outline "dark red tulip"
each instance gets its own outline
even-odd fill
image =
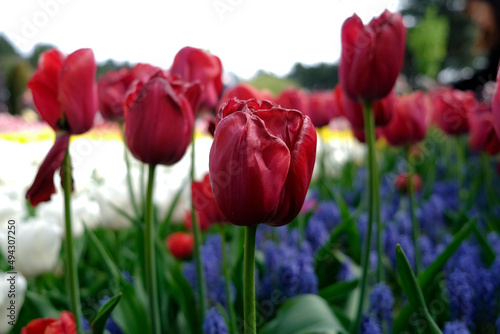
[[[350,99],[345,95],[341,86],[337,85],[334,91],[336,104],[339,112],[347,118],[351,124],[352,128],[361,130],[364,129],[364,123],[363,108],[362,104],[354,101]],[[372,103],[372,109],[375,120],[375,126],[379,127],[387,125],[390,121],[394,112],[394,105],[395,95],[393,91],[381,100]]]
[[[63,311],[58,319],[50,318],[42,318],[33,320],[26,325],[21,331],[21,334],[77,334],[75,322],[74,317],[71,313],[67,311]]]
[[[66,57],[55,48],[42,53],[36,70],[28,85],[32,92],[34,102],[42,118],[57,132],[55,144],[51,149],[38,171],[33,184],[27,192],[26,197],[34,207],[42,201],[49,201],[51,196],[56,191],[53,182],[53,175],[60,168],[69,143],[69,135],[74,134],[80,134],[86,132],[92,127],[97,109],[97,87],[95,81],[96,65],[93,52],[89,49],[79,49]]]
[[[406,173],[401,173],[396,176],[395,183],[395,188],[400,192],[406,195],[409,191],[408,186],[408,174]],[[412,178],[414,191],[419,192],[422,188],[422,181],[421,177],[417,174],[413,174]]]
[[[312,123],[308,117],[295,110],[281,108],[271,102],[254,100],[244,101],[233,99],[224,104],[218,111],[214,141],[211,149],[209,165],[211,186],[218,206],[231,223],[238,225],[250,226],[262,223],[274,226],[285,225],[294,219],[301,209],[310,183],[316,155],[316,132]]]
[[[112,121],[117,120],[123,120],[123,104],[128,90],[134,80],[146,81],[160,70],[160,69],[152,65],[139,63],[131,69],[122,68],[117,71],[108,71],[98,82],[99,110],[104,119]]]
[[[457,136],[469,132],[469,124],[468,119],[470,114],[476,109],[477,105],[476,100],[472,91],[462,91],[449,88],[443,88],[432,92],[431,97],[434,111],[433,118],[434,121],[441,130],[448,134]]]
[[[382,128],[383,134],[391,146],[402,146],[416,143],[424,139],[426,132],[426,122],[427,104],[429,103],[426,96],[421,92],[416,92],[410,95],[398,97],[395,100],[395,110],[392,118],[388,125]]]
[[[272,100],[271,95],[266,91],[260,91],[248,84],[244,83],[239,84],[225,90],[223,95],[217,108],[218,110],[228,100],[234,98],[242,100],[256,99],[259,100]]]
[[[500,152],[500,140],[497,136],[493,127],[493,115],[491,110],[491,106],[481,103],[476,110],[470,114],[469,119],[470,131],[469,144],[472,149],[478,151],[484,151],[491,155],[494,155]]]
[[[282,91],[279,96],[275,99],[275,103],[284,108],[291,109],[300,110],[304,115],[309,115],[309,98],[307,92],[301,89],[294,88],[290,88]]]
[[[193,182],[191,186],[192,195],[192,199],[194,207],[198,214],[200,225],[205,226],[209,226],[218,223],[222,223],[227,222],[227,218],[224,215],[219,208],[213,195],[210,183],[209,174],[206,174],[202,182]]]
[[[125,100],[125,133],[127,145],[134,156],[142,162],[153,165],[159,164],[172,165],[181,159],[191,141],[195,116],[201,91],[199,84],[188,84],[171,77],[160,71],[146,82],[136,81],[131,88]]]
[[[166,241],[167,247],[170,252],[175,258],[180,259],[184,259],[188,258],[192,255],[194,247],[194,239],[193,235],[183,232],[176,232],[168,236]]]
[[[350,99],[357,101],[373,101],[381,99],[388,95],[393,88],[403,64],[405,51],[406,31],[401,15],[385,10],[380,17],[372,19],[368,25],[364,26],[360,18],[355,14],[344,22],[341,33],[342,47],[341,59],[339,67],[339,80],[345,92]]]
[[[339,115],[339,112],[337,108],[337,104],[335,100],[335,96],[332,91],[312,91],[309,96],[309,105],[308,112],[303,112],[308,116],[312,119],[311,120],[316,128],[320,128],[329,124],[331,120]]]
[[[497,137],[500,139],[500,68],[499,71],[497,75],[497,85],[495,93],[493,97],[492,106],[492,118],[493,126],[496,132]]]
[[[177,53],[169,73],[178,77],[187,82],[192,82],[199,81],[203,90],[201,100],[201,108],[212,109],[216,107],[218,103],[223,89],[222,78],[222,65],[220,59],[216,56],[199,49],[191,47],[185,47]]]

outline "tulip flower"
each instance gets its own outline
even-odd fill
[[[316,128],[320,128],[329,124],[332,119],[339,115],[339,111],[335,99],[335,95],[330,91],[314,91],[309,96],[309,107],[303,113],[311,118],[311,120]]]
[[[396,189],[401,193],[406,194],[410,193],[409,192],[408,182],[408,173],[401,173],[396,176],[394,184]],[[421,177],[417,174],[413,174],[412,177],[413,187],[416,192],[419,192],[422,188],[422,181]]]
[[[363,105],[348,98],[346,94],[345,94],[341,85],[337,85],[334,91],[335,101],[340,114],[344,115],[349,121],[353,129],[363,130],[365,126],[363,112]],[[372,109],[375,121],[375,127],[381,127],[387,125],[390,121],[394,112],[394,107],[395,95],[392,90],[386,97],[373,103],[373,109]]]
[[[355,14],[344,22],[341,33],[342,49],[339,71],[339,77],[340,83],[349,98],[359,102],[370,102],[381,99],[388,95],[392,90],[403,64],[405,51],[406,31],[401,15],[385,10],[380,17],[372,19],[368,25],[364,26],[360,18]]]
[[[0,273],[0,290],[2,294],[0,298],[0,320],[0,333],[4,334],[12,332],[12,325],[8,322],[18,319],[24,303],[27,286],[27,280],[19,271],[17,274],[5,273]],[[9,296],[9,292],[13,283],[15,286],[15,296]],[[12,301],[15,302],[14,310],[12,310]],[[7,240],[6,236],[4,240]]]
[[[170,70],[170,74],[178,77],[187,82],[198,82],[202,85],[201,108],[212,109],[216,107],[218,103],[223,89],[222,78],[222,65],[220,59],[216,56],[199,49],[191,47],[183,47],[177,54]]]
[[[71,313],[67,311],[63,311],[60,315],[58,319],[50,318],[42,318],[33,320],[21,330],[21,334],[73,334],[77,333],[77,331],[74,317]]]
[[[477,106],[477,103],[473,92],[469,91],[461,91],[449,88],[443,88],[432,92],[431,95],[432,102],[434,109],[433,119],[439,128],[449,135],[456,136],[467,133],[469,130],[469,115],[474,111]]]
[[[427,103],[426,96],[421,92],[415,92],[413,94],[396,98],[394,112],[392,119],[386,126],[382,128],[383,134],[389,143],[394,146],[404,146],[419,142],[424,139],[426,132],[426,123]]]
[[[199,100],[200,88],[199,84],[187,84],[163,73],[159,72],[146,82],[136,81],[130,90],[125,101],[125,133],[127,144],[131,152],[138,160],[151,165],[163,164],[172,165],[181,159],[191,141],[193,130],[195,114]]]
[[[99,110],[104,119],[112,121],[116,120],[120,121],[123,120],[124,115],[123,108],[125,98],[128,90],[134,80],[146,81],[160,69],[156,67],[148,64],[139,63],[131,69],[122,68],[117,71],[108,71],[98,82],[98,90]]]
[[[490,107],[482,102],[474,113],[473,111],[469,116],[470,133],[469,140],[469,146],[476,151],[484,151],[491,155],[495,155],[500,152],[500,138],[498,138],[493,127],[493,115]]]
[[[210,153],[209,169],[211,186],[217,205],[232,224],[246,226],[244,257],[244,315],[245,333],[256,333],[254,265],[256,227],[260,223],[276,226],[285,225],[294,219],[301,209],[311,180],[315,160],[317,135],[313,125],[309,118],[296,110],[281,108],[270,102],[253,100],[244,101],[233,99],[226,102],[218,111],[213,144]]]
[[[32,91],[34,102],[41,116],[57,133],[55,142],[41,166],[32,185],[25,196],[33,206],[45,201],[49,201],[51,196],[55,191],[53,180],[53,175],[61,166],[69,144],[69,135],[74,134],[80,134],[86,132],[92,127],[97,107],[97,89],[95,81],[96,65],[92,49],[80,49],[66,57],[56,49],[52,49],[43,53],[40,57],[39,63],[35,73],[27,85]]]
[[[62,230],[58,224],[52,220],[33,217],[19,224],[18,231],[15,266],[17,271],[28,277],[35,277],[53,271],[59,258],[62,240]],[[1,237],[0,243],[2,253],[6,259],[8,255],[7,230],[6,226],[0,233]]]
[[[305,115],[309,115],[309,97],[306,91],[299,89],[294,88],[290,88],[282,91],[278,97],[276,98],[274,102],[283,108],[299,110]]]
[[[496,132],[498,138],[500,139],[500,89],[499,85],[500,79],[500,68],[497,74],[497,85],[495,93],[493,97],[492,106],[492,115],[493,113],[492,119],[493,125]]]
[[[242,100],[256,99],[259,100],[272,100],[271,94],[266,91],[261,91],[245,83],[241,83],[224,91],[223,95],[217,108],[217,110],[226,102],[230,99],[234,98]]]
[[[195,208],[198,214],[200,219],[199,221],[201,226],[209,226],[218,223],[222,223],[227,222],[226,218],[219,208],[213,195],[210,183],[209,174],[206,174],[204,178],[201,182],[193,182],[191,186],[192,196],[192,200]]]
[[[181,260],[188,258],[192,255],[194,247],[194,238],[192,234],[181,232],[177,232],[168,236],[166,241],[167,247],[171,254],[176,258]]]
[[[215,199],[222,212],[234,225],[247,226],[263,223],[274,226],[280,226],[289,223],[300,211],[309,185],[314,165],[316,148],[316,133],[310,119],[295,110],[281,108],[268,101],[260,101],[254,100],[244,101],[233,99],[224,104],[218,111],[214,141],[210,154],[210,179]]]

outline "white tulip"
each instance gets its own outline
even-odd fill
[[[116,183],[118,184],[106,184],[98,186],[94,191],[94,196],[100,208],[101,216],[101,226],[106,229],[119,230],[129,228],[131,224],[130,220],[125,217],[115,209],[118,208],[133,217],[135,215],[129,196],[128,190],[125,184]]]
[[[0,334],[5,334],[10,332],[14,323],[10,321],[18,320],[17,319],[24,302],[27,285],[27,282],[21,273],[14,274],[4,273],[0,273]]]
[[[14,255],[15,259],[14,264],[15,270],[21,272],[24,276],[31,277],[38,276],[42,274],[52,272],[56,266],[59,256],[62,240],[62,231],[55,221],[33,217],[24,222],[16,221],[15,228],[15,235],[10,234],[16,239],[14,243],[15,249]],[[7,224],[2,226],[0,233],[0,242],[1,250],[5,258],[9,255],[8,250],[8,235],[7,226],[12,226]]]

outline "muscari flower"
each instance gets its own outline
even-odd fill
[[[205,318],[203,324],[203,334],[230,334],[226,323],[223,317],[215,307],[211,307],[206,313]]]

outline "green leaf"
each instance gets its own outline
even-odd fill
[[[137,297],[134,287],[127,283],[123,290],[123,295],[120,302],[116,307],[114,311],[113,317],[115,321],[125,334],[147,333],[151,333],[151,328],[149,318],[144,305]]]
[[[486,235],[484,231],[476,224],[474,224],[474,232],[478,240],[480,246],[481,246],[483,257],[487,265],[489,266],[494,262],[496,258],[496,254],[495,251],[492,246],[488,240]]]
[[[317,295],[301,295],[288,300],[283,305],[279,310],[276,318],[264,326],[259,332],[259,334],[298,334],[321,333],[335,334],[340,333],[346,333],[346,330],[342,327],[341,323],[330,309],[326,301]]]
[[[39,295],[32,291],[27,290],[25,297],[26,301],[24,302],[27,304],[31,304],[36,311],[37,311],[41,318],[58,318],[60,311],[56,310],[52,305],[52,304],[46,297]]]
[[[329,302],[333,302],[337,301],[353,291],[357,286],[359,280],[351,280],[353,281],[338,282],[326,287],[321,289],[318,294],[322,298]]]
[[[105,264],[106,268],[111,276],[119,282],[122,281],[126,281],[122,277],[120,270],[104,247],[96,236],[92,230],[85,227],[85,230],[94,248],[96,249],[103,259]]]
[[[168,233],[168,228],[170,221],[178,202],[179,201],[183,191],[188,183],[188,180],[185,180],[177,192],[170,206],[167,214],[163,221],[161,223],[158,230],[159,231],[158,235],[162,238],[166,237]]]
[[[429,332],[433,334],[442,334],[439,328],[430,314],[428,310],[421,290],[414,275],[409,262],[399,243],[396,247],[396,257],[397,267],[401,280],[401,285],[414,311],[421,313],[425,318],[429,326]]]
[[[108,300],[100,309],[96,317],[91,325],[92,330],[92,334],[102,334],[104,331],[106,323],[113,310],[120,300],[122,293],[119,293],[113,297]]]

